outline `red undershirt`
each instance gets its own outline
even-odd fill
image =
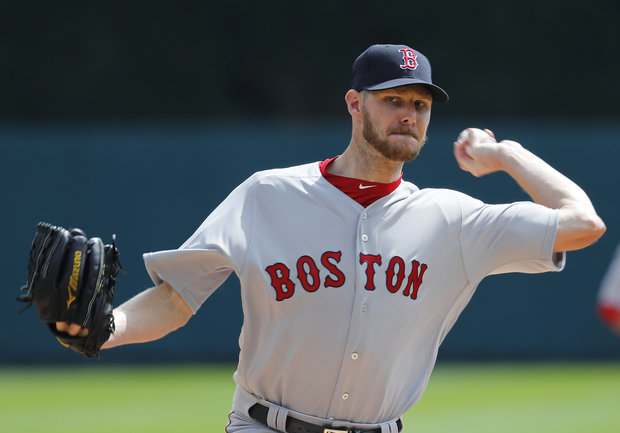
[[[400,185],[402,178],[402,174],[396,181],[389,183],[382,183],[365,181],[358,179],[335,175],[327,172],[327,166],[339,156],[337,156],[318,163],[321,173],[326,180],[354,200],[364,207],[366,207],[383,197],[390,194]]]

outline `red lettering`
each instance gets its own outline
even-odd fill
[[[277,301],[281,301],[294,295],[295,284],[290,279],[290,271],[283,263],[277,263],[267,267],[266,270],[269,274],[271,278],[271,284],[274,288],[276,292],[276,297]]]
[[[317,266],[312,257],[308,256],[303,256],[298,259],[297,264],[298,279],[299,279],[304,289],[309,292],[314,292],[318,289],[320,285],[319,274],[319,270]],[[309,275],[313,281],[310,283],[308,279]],[[309,268],[307,273],[306,266]]]
[[[338,252],[325,252],[321,257],[321,263],[331,274],[335,276],[335,279],[328,275],[325,279],[324,284],[325,287],[341,287],[345,282],[345,277],[341,270],[333,263],[329,260],[332,260],[339,264],[342,254],[339,250]]]
[[[411,49],[400,49],[399,51],[402,53],[403,57],[403,63],[400,67],[402,68],[400,69],[410,69],[414,70],[418,67],[417,57],[416,53]]]
[[[423,275],[427,268],[427,264],[420,264],[417,260],[413,260],[412,263],[413,266],[412,271],[409,277],[407,285],[403,293],[404,296],[410,296],[410,288],[413,287],[413,291],[411,294],[411,299],[417,300],[418,290],[422,282]]]
[[[342,251],[326,251],[321,255],[320,263],[327,273],[323,281],[321,281],[321,270],[313,257],[306,255],[302,256],[296,261],[297,278],[306,292],[315,292],[321,287],[342,287],[346,281],[346,276],[338,266],[342,258]],[[397,255],[390,259],[385,272],[385,282],[387,290],[391,293],[397,293],[404,287],[403,296],[416,300],[418,296],[419,290],[423,282],[423,277],[428,267],[427,265],[416,260],[411,261],[412,267],[405,284],[406,272],[405,260]],[[277,302],[291,297],[295,294],[296,283],[291,280],[291,271],[284,263],[277,263],[265,268],[271,279],[271,285],[275,289]],[[365,269],[366,281],[363,287],[370,292],[376,290],[375,279],[376,272],[382,268],[382,255],[364,254],[360,253],[359,262]]]
[[[366,280],[365,289],[370,291],[375,290],[374,277],[375,273],[374,264],[381,265],[381,255],[369,255],[360,253],[360,264],[367,263],[366,272],[367,282]]]
[[[396,293],[400,288],[405,277],[405,273],[404,269],[405,265],[403,259],[397,256],[390,260],[386,274],[386,286],[388,290],[392,293]],[[394,272],[396,267],[398,267],[398,272]],[[394,281],[394,277],[396,277],[396,281]]]

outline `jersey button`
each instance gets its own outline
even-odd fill
[[[367,234],[362,234],[361,239],[365,242],[369,240],[367,239],[369,239]]]
[[[347,400],[349,398],[349,394],[348,393],[344,393],[342,396],[343,401],[344,400]]]
[[[361,218],[363,219],[367,219],[368,216],[366,212],[364,212],[363,214],[362,212]]]
[[[363,304],[361,308],[362,313],[363,312],[366,312],[368,308],[368,305],[367,304]]]
[[[353,360],[357,360],[359,356],[358,353],[355,352],[351,354],[351,359]]]

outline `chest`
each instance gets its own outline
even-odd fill
[[[416,301],[421,294],[430,300],[434,295],[425,292],[424,287],[451,286],[456,273],[445,272],[461,260],[458,242],[458,227],[435,206],[422,203],[398,203],[391,206],[373,206],[346,210],[341,208],[335,209],[328,206],[316,206],[312,212],[292,205],[287,213],[273,208],[266,209],[260,217],[272,222],[254,235],[248,256],[249,268],[253,274],[251,279],[259,281],[272,298],[286,304],[295,304],[303,300],[316,301],[324,299],[329,302],[349,301],[359,292],[383,298],[388,302]]]

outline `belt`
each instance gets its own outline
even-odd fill
[[[381,428],[369,429],[347,429],[342,427],[336,428],[328,424],[322,426],[310,423],[288,416],[286,420],[286,433],[381,433]],[[250,417],[255,420],[268,427],[267,420],[269,408],[259,403],[255,403],[249,410]],[[397,423],[399,433],[402,429],[402,420],[398,418]]]

